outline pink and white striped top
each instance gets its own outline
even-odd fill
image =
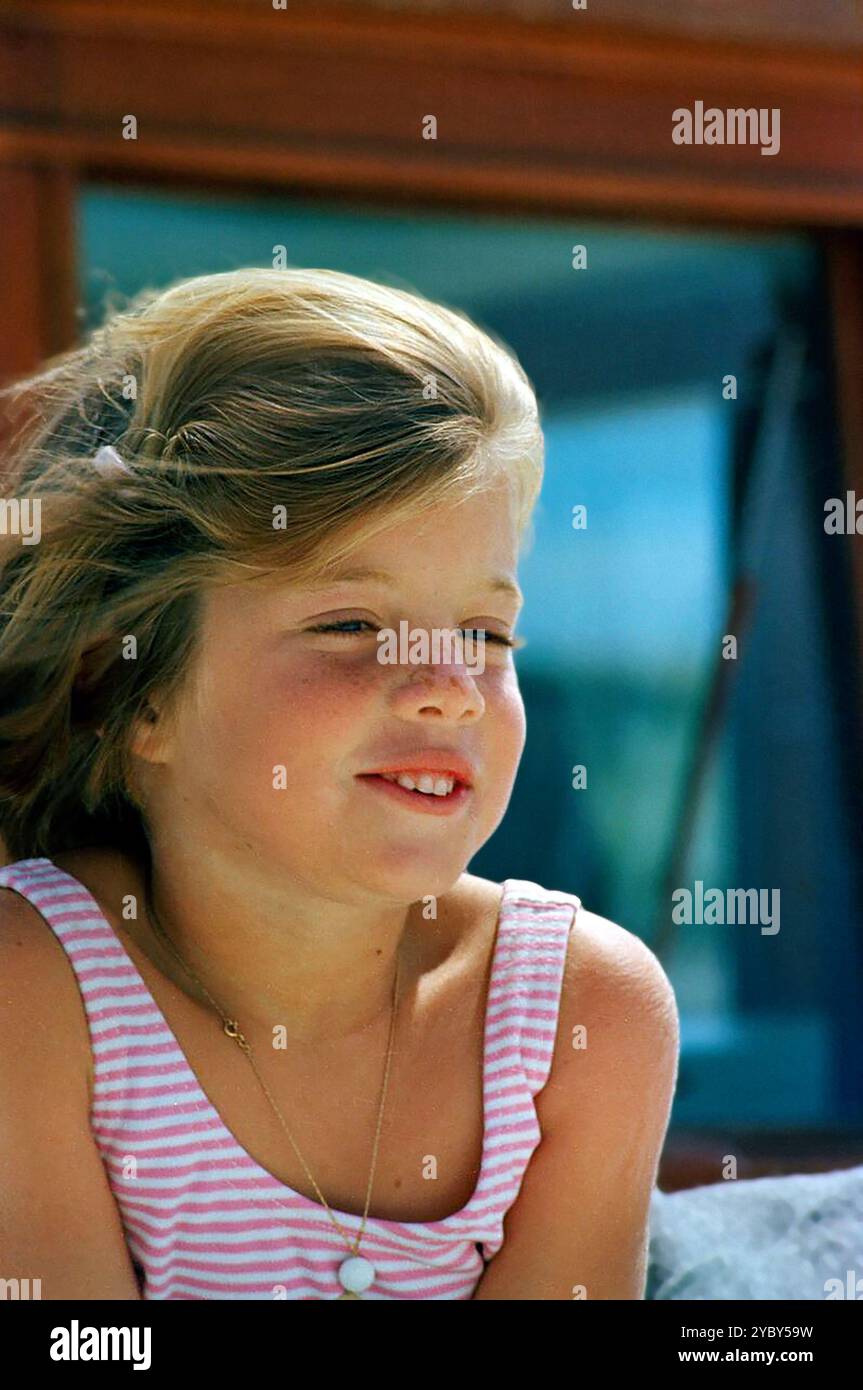
[[[119,1211],[145,1299],[334,1299],[343,1292],[336,1273],[348,1250],[320,1203],[287,1187],[253,1160],[228,1129],[204,1091],[142,977],[90,892],[76,879],[43,857],[24,859],[0,869],[0,885],[22,894],[48,922],[69,957],[86,1010],[94,1063],[94,1091],[89,1119]],[[414,1222],[369,1217],[360,1249],[378,1271],[363,1299],[470,1300],[487,1261],[503,1246],[503,1218],[516,1199],[527,1165],[541,1138],[534,1099],[550,1073],[568,936],[581,900],[524,880],[506,879],[493,955],[484,1029],[484,1132],[481,1170],[474,1193],[464,1208],[440,1221]],[[352,1235],[360,1228],[361,1216],[334,1210],[338,1222]]]

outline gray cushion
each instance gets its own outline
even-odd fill
[[[841,1297],[863,1298],[863,1281],[855,1294],[852,1286],[863,1279],[863,1170],[862,1166],[848,1170],[724,1182],[668,1194],[654,1190],[650,1211],[650,1251],[646,1298],[658,1300],[788,1299],[813,1300]],[[839,1280],[844,1294],[828,1284],[828,1280]]]

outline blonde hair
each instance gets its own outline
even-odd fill
[[[377,530],[486,487],[503,472],[510,479],[519,535],[523,537],[542,481],[543,446],[534,391],[508,347],[460,313],[414,294],[333,270],[252,268],[188,279],[161,291],[146,290],[110,314],[84,345],[59,355],[1,393],[27,414],[6,448],[6,495],[41,500],[42,530],[38,545],[0,535],[0,832],[13,859],[108,843],[147,854],[146,826],[132,787],[129,738],[152,693],[176,694],[195,648],[202,585],[277,573],[300,582],[340,560]],[[106,443],[116,448],[130,472],[110,477],[93,466],[93,454]],[[123,639],[133,634],[138,659],[124,659]]]

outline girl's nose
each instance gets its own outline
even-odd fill
[[[394,693],[393,700],[396,713],[404,719],[443,718],[451,722],[476,721],[485,710],[485,703],[475,679],[467,666],[451,663],[440,663],[407,668],[403,681]]]

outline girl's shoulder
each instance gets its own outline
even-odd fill
[[[49,922],[23,894],[4,884],[0,890],[0,1111],[9,1180],[0,1186],[0,1215],[6,1263],[40,1271],[43,1298],[56,1299],[79,1297],[85,1287],[89,1298],[135,1299],[141,1296],[126,1246],[120,1215],[106,1179],[102,1158],[90,1126],[92,1057],[86,1012],[71,963]]]
[[[676,1075],[679,1046],[679,1017],[673,987],[659,958],[637,932],[578,905],[568,939],[561,989],[558,1025],[551,1070],[543,1094],[543,1129],[576,1124],[579,1098],[599,1086],[611,1099],[613,1079],[643,1066]]]
[[[79,1094],[86,1112],[90,1100],[89,1083],[92,1067],[89,1030],[84,1005],[74,971],[66,951],[47,918],[21,892],[5,884],[0,887],[0,988],[9,1007],[4,1009],[4,1024],[15,1032],[23,1019],[33,1044],[33,1057],[38,1053],[40,1083],[50,1087],[53,1079],[58,1093]]]
[[[26,991],[28,979],[33,981],[34,1023],[51,1019],[50,1030],[47,1023],[39,1025],[64,1040],[55,1060],[68,1084],[83,1083],[87,1109],[93,1101],[94,1067],[91,1037],[81,985],[68,948],[46,908],[44,912],[15,888],[4,885],[0,889],[0,979],[10,980],[12,970],[21,990]],[[114,919],[110,905],[117,897],[119,884],[129,892],[131,861],[109,848],[96,847],[45,855],[52,865],[69,874],[92,895],[101,913],[111,923]],[[16,868],[15,863],[3,867]]]
[[[639,1068],[647,1067],[646,1086],[661,1082],[661,1073],[676,1073],[679,1044],[679,1021],[673,988],[659,959],[639,933],[588,909],[577,895],[519,879],[517,892],[510,902],[573,907],[571,925],[565,942],[556,1032],[551,1067],[545,1085],[536,1097],[537,1114],[543,1134],[578,1124],[578,1113],[589,1094],[604,1093],[611,1107],[617,1094],[623,1103],[628,1090],[614,1080],[624,1072],[633,1077]],[[458,885],[468,920],[491,922],[491,932],[482,943],[486,959],[494,936],[495,907],[502,898],[502,885],[465,874]]]

